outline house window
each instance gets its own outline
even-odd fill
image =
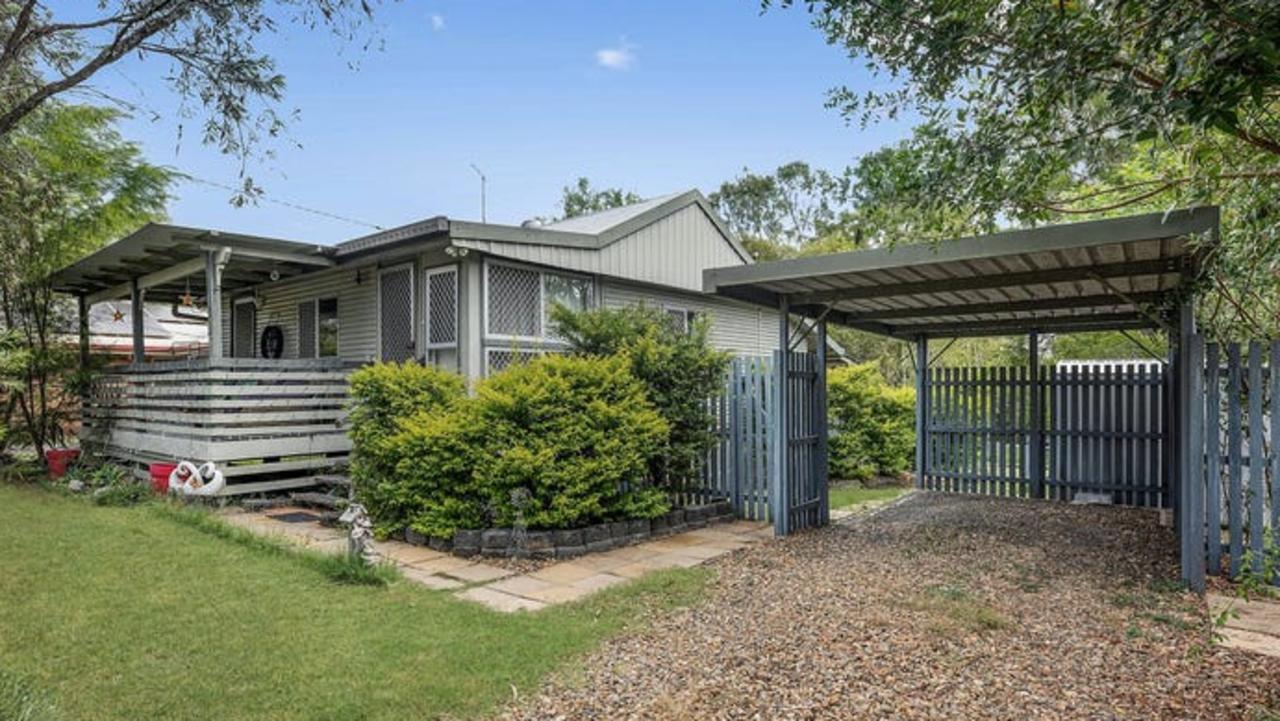
[[[322,357],[337,357],[339,350],[339,329],[338,302],[335,297],[317,300],[317,356]]]
[[[542,324],[541,299],[541,274],[535,271],[504,265],[488,264],[487,269],[488,311],[487,330],[489,335],[516,338],[537,338],[541,336]]]
[[[695,311],[689,310],[683,308],[667,307],[666,311],[670,323],[673,329],[682,334],[686,334],[690,333],[699,314]]]
[[[495,263],[487,263],[486,268],[487,321],[486,330],[489,337],[516,340],[556,340],[549,321],[550,308],[558,303],[576,310],[583,310],[591,307],[593,284],[589,278],[544,272]]]
[[[556,305],[562,305],[571,310],[582,311],[590,308],[592,283],[589,279],[579,277],[550,274],[544,274],[544,325],[547,337],[559,337],[549,315]]]
[[[426,299],[426,327],[427,349],[451,348],[457,345],[458,276],[456,267],[450,266],[443,268],[428,270],[426,274],[426,287],[424,295]]]

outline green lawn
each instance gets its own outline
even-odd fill
[[[641,621],[652,610],[696,601],[707,579],[707,570],[668,571],[597,594],[583,602],[530,614],[505,615],[400,581],[389,587],[339,585],[290,555],[272,554],[205,533],[148,508],[104,508],[37,489],[0,485],[0,668],[49,693],[64,719],[399,719],[482,714],[518,692],[527,694],[547,672],[571,662],[606,637]]]
[[[905,487],[895,486],[876,488],[863,488],[856,484],[846,484],[832,487],[829,492],[829,506],[833,509],[839,509],[871,502],[892,500],[911,489]]]

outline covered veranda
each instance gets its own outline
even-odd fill
[[[283,240],[161,224],[152,224],[58,271],[53,277],[54,289],[75,296],[79,307],[79,343],[82,365],[90,366],[89,309],[98,302],[130,298],[133,362],[99,371],[82,406],[81,442],[144,477],[152,466],[185,460],[216,463],[228,481],[223,494],[251,493],[312,486],[345,464],[351,445],[344,428],[348,368],[337,358],[286,359],[260,351],[256,321],[256,298],[251,292],[256,286],[334,267],[331,248]],[[144,308],[148,302],[207,310],[207,352],[191,359],[147,362]],[[226,318],[236,296],[236,318]],[[238,322],[240,311],[247,311],[250,322]]]
[[[1188,549],[1204,546],[1189,518],[1205,515],[1187,510],[1189,463],[1189,342],[1195,331],[1193,308],[1201,268],[1218,237],[1218,208],[1208,207],[1005,232],[951,241],[783,260],[705,272],[704,290],[780,310],[779,345],[789,351],[778,356],[774,422],[781,442],[775,444],[770,485],[775,530],[781,535],[828,522],[825,334],[829,322],[914,343],[916,375],[916,482],[919,487],[1070,501],[1077,493],[1100,492],[1116,502],[1174,508],[1178,514],[1184,577],[1198,587],[1204,583],[1203,555]],[[1144,396],[1134,375],[1116,368],[1101,369],[1092,377],[1060,377],[1062,392],[1054,391],[1038,356],[1040,334],[1143,329],[1162,330],[1168,339],[1167,364],[1157,377],[1143,378]],[[944,377],[930,371],[946,347],[931,349],[931,341],[961,337],[1027,335],[1026,374]],[[1143,449],[1122,457],[1147,481],[1140,487],[1117,486],[1109,469],[1117,456],[1056,454],[1073,441],[1085,447]],[[1122,414],[1151,414],[1139,432],[1119,421]],[[1093,388],[1135,388],[1130,395],[1089,395]],[[1102,398],[1145,398],[1145,404],[1111,405]],[[815,354],[794,352],[813,334]],[[1133,503],[1139,496],[1157,502]]]
[[[151,301],[208,308],[208,358],[216,362],[229,355],[223,324],[224,297],[258,285],[334,266],[331,248],[284,240],[162,224],[148,224],[134,233],[68,265],[53,275],[54,290],[77,297],[79,312],[80,347],[83,361],[87,362],[89,343],[88,309],[99,302],[122,299],[130,299],[134,363],[144,362],[144,304]]]

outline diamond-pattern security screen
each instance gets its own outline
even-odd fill
[[[241,302],[234,305],[233,323],[232,356],[238,358],[253,358],[257,356],[255,347],[256,333],[256,308],[252,302]]]
[[[501,371],[512,365],[527,362],[541,354],[537,351],[520,349],[492,348],[487,350],[487,374],[491,375]]]
[[[488,334],[493,335],[515,337],[538,337],[541,332],[540,274],[534,271],[502,265],[489,265],[488,270]]]
[[[298,350],[297,357],[302,358],[314,358],[316,354],[316,301],[310,300],[298,304],[298,329],[297,334]]]
[[[380,299],[381,349],[381,360],[389,362],[400,362],[414,358],[412,267],[404,267],[381,272],[379,285]]]
[[[457,343],[457,273],[456,268],[433,272],[428,275],[426,284],[428,327],[428,347],[434,348],[451,347]]]

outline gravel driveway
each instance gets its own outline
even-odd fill
[[[1174,538],[1149,511],[918,493],[904,502],[845,527],[830,527],[740,551],[713,563],[719,575],[706,602],[663,618],[642,634],[616,639],[586,660],[582,673],[560,678],[507,713],[513,719],[774,719],[778,718],[1053,719],[1270,719],[1259,707],[1280,708],[1280,661],[1216,647],[1200,601],[1169,583],[1178,575]]]

